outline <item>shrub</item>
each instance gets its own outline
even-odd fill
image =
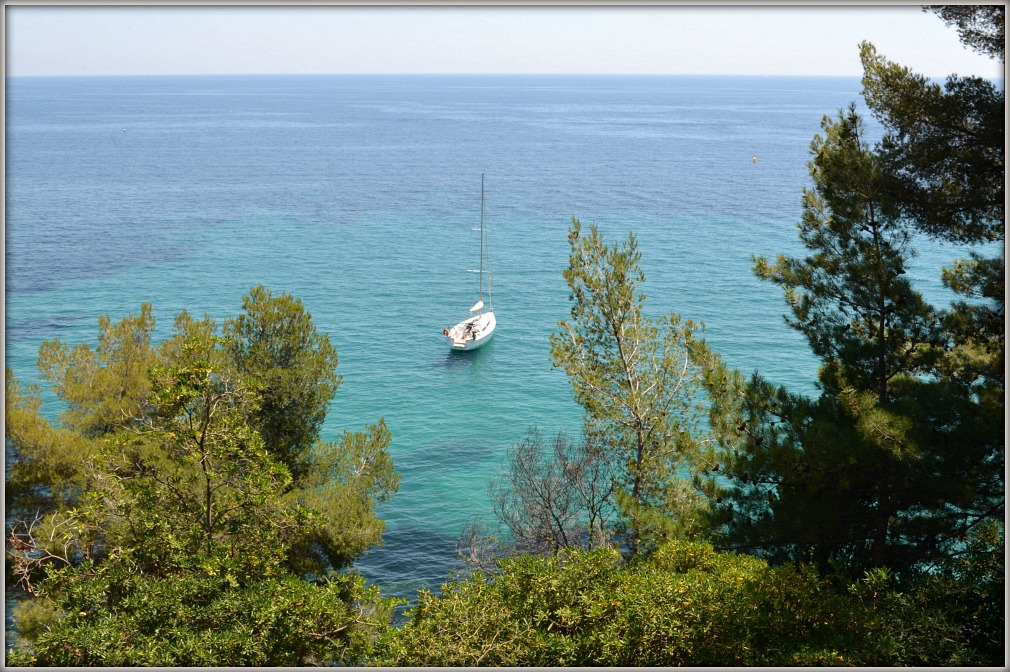
[[[874,632],[876,616],[855,598],[835,594],[809,567],[771,567],[757,558],[715,552],[709,544],[678,542],[664,544],[650,557],[622,564],[618,553],[606,547],[588,551],[564,551],[545,557],[523,556],[499,560],[500,573],[492,578],[479,573],[444,586],[441,598],[424,593],[403,627],[389,634],[381,663],[403,665],[524,665],[605,666],[886,664],[886,649]]]

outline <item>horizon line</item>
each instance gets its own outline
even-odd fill
[[[825,78],[859,78],[863,74],[808,74],[786,73],[675,73],[623,72],[619,73],[607,72],[470,72],[431,72],[277,72],[273,73],[263,72],[235,73],[224,72],[216,73],[123,73],[33,74],[5,75],[5,79],[42,78],[66,78],[113,77],[117,78],[140,77],[219,77],[320,76],[352,76],[356,77],[381,76],[405,77],[416,76],[437,76],[441,77],[464,76],[486,76],[503,77],[507,76],[590,77],[798,77]]]

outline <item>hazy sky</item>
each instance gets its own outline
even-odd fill
[[[74,75],[302,73],[622,73],[660,74],[861,75],[857,43],[869,39],[884,56],[929,77],[956,74],[1003,78],[1003,66],[962,47],[954,30],[916,5],[782,6],[506,6],[312,6],[290,7],[238,6],[6,6],[6,75]]]

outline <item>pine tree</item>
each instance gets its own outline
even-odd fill
[[[584,433],[592,446],[610,453],[617,474],[615,491],[618,505],[629,527],[632,550],[637,552],[664,538],[698,532],[705,501],[691,477],[705,448],[700,432],[703,424],[703,371],[697,355],[705,346],[693,336],[697,326],[672,313],[655,320],[643,314],[644,295],[639,288],[645,278],[639,264],[641,256],[633,233],[624,243],[607,245],[595,224],[584,236],[580,222],[574,218],[569,233],[571,252],[569,267],[563,272],[571,291],[571,320],[563,320],[550,339],[553,362],[567,373],[577,401],[584,409]]]
[[[982,414],[963,383],[934,375],[947,350],[941,318],[910,285],[903,270],[911,254],[911,233],[890,191],[891,182],[880,157],[867,145],[860,116],[852,109],[822,123],[826,136],[814,138],[810,168],[814,188],[805,191],[800,236],[809,251],[805,258],[756,259],[756,274],[783,287],[792,312],[786,323],[803,333],[822,363],[819,375],[820,396],[811,399],[778,390],[757,378],[748,383],[729,375],[727,385],[739,394],[721,397],[723,437],[730,437],[735,423],[736,438],[727,440],[727,504],[719,508],[728,546],[761,550],[778,561],[814,558],[825,570],[834,568],[854,576],[878,566],[906,574],[951,553],[975,525],[1001,511],[1002,438],[995,430],[993,417]]]

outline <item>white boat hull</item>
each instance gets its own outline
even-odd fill
[[[475,350],[490,341],[496,326],[496,320],[493,312],[488,311],[478,315],[468,318],[449,329],[443,334],[449,347],[454,350]]]

